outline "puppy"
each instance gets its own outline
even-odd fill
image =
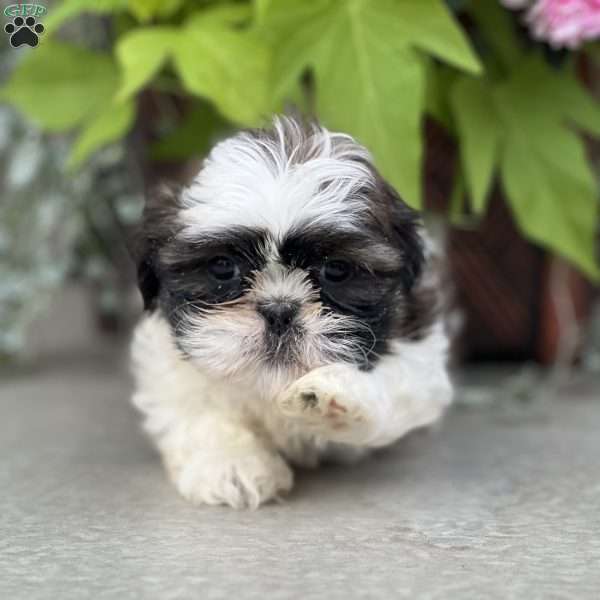
[[[407,206],[376,170],[368,152],[351,137],[284,117],[275,120],[272,129],[243,132],[216,145],[189,188],[163,193],[147,203],[142,225],[138,265],[139,283],[147,312],[135,331],[132,350],[136,387],[133,401],[145,416],[145,427],[157,445],[174,485],[191,502],[254,508],[290,490],[294,479],[290,464],[313,466],[326,457],[350,459],[395,441],[409,431],[436,422],[450,402],[452,392],[446,368],[448,342],[439,311],[439,288],[432,255],[417,214]]]

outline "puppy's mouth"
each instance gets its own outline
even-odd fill
[[[296,365],[301,362],[300,349],[302,343],[305,335],[305,331],[301,326],[294,324],[284,331],[276,333],[268,329],[265,332],[264,336],[265,354],[266,362],[272,365],[283,366],[289,366]]]
[[[301,304],[297,301],[279,298],[274,300],[257,304],[257,312],[263,318],[264,326],[264,342],[266,361],[271,364],[275,363],[279,366],[297,363],[300,357],[300,349],[305,333],[300,317]]]

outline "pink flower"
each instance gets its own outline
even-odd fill
[[[563,47],[576,48],[585,41],[600,37],[600,0],[537,0],[528,13],[527,18],[534,37],[546,41],[555,48]]]

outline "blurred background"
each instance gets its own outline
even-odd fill
[[[1,0],[0,61],[0,597],[18,600],[100,598],[324,598],[431,598],[598,598],[600,443],[599,175],[600,171],[600,0],[27,0]],[[185,504],[167,480],[131,406],[128,350],[130,331],[143,311],[128,246],[148,193],[160,182],[187,182],[212,144],[236,129],[267,124],[271,115],[288,109],[319,119],[329,128],[350,133],[370,149],[378,167],[410,205],[420,210],[446,250],[452,301],[449,321],[454,335],[455,406],[438,431],[412,435],[356,466],[295,472],[296,487],[286,500],[251,514]]]
[[[84,348],[106,343],[122,349],[141,310],[127,244],[141,214],[145,195],[161,181],[187,182],[212,144],[237,128],[265,124],[272,113],[291,110],[320,119],[328,128],[349,132],[372,150],[376,163],[408,203],[421,210],[446,247],[453,290],[452,322],[456,364],[504,364],[514,371],[578,373],[600,371],[600,320],[595,283],[599,281],[598,242],[600,103],[600,5],[594,0],[429,0],[425,1],[289,0],[222,1],[218,0],[66,0],[33,4],[3,4],[5,35],[0,56],[0,357],[4,373],[32,369],[47,356],[61,356],[69,345]]]

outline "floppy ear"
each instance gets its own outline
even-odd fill
[[[407,205],[396,195],[391,209],[391,222],[397,247],[401,249],[403,262],[401,273],[402,283],[406,293],[410,292],[423,271],[425,260],[420,217],[418,213]]]
[[[160,281],[156,269],[156,251],[151,248],[150,240],[142,238],[143,234],[140,231],[140,238],[137,243],[136,255],[137,281],[143,300],[144,306],[144,310],[153,310],[156,306],[156,304],[160,290]]]
[[[377,173],[377,190],[386,206],[387,222],[383,226],[387,229],[391,242],[400,250],[402,257],[402,267],[400,276],[405,293],[409,293],[423,271],[425,260],[421,218],[419,213],[407,205],[400,197],[393,187]]]
[[[159,250],[175,233],[176,216],[179,209],[179,190],[173,187],[163,186],[147,198],[140,227],[135,237],[132,252],[137,268],[137,278],[138,286],[142,295],[145,310],[153,310],[156,306],[161,287],[158,264]]]

